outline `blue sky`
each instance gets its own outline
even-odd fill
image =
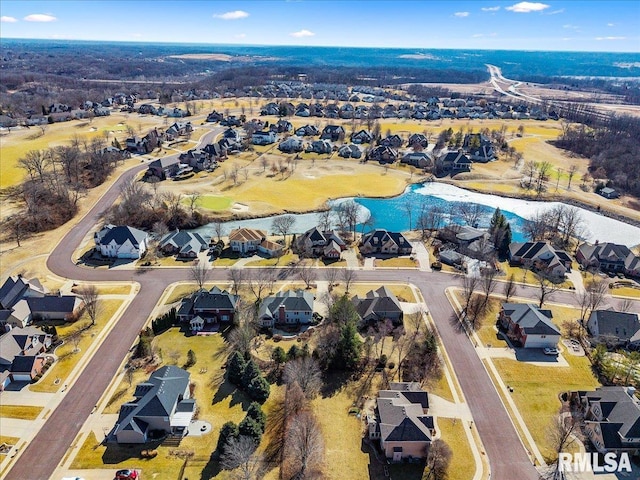
[[[29,1],[0,0],[0,37],[58,39],[275,45],[309,45],[419,48],[449,48],[640,52],[640,0],[609,1],[506,1],[476,0],[472,1],[294,0],[216,1],[158,0],[103,1],[99,0]]]

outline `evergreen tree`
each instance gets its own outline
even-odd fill
[[[300,354],[300,349],[295,344],[290,347],[290,348],[287,353],[287,359],[290,360],[295,360]]]
[[[238,427],[240,435],[246,436],[254,440],[256,444],[259,444],[262,436],[263,430],[258,423],[252,417],[246,416],[241,422]]]
[[[512,234],[510,225],[507,221],[505,228],[503,229],[503,233],[502,238],[500,243],[497,247],[499,255],[504,258],[506,257],[509,251],[509,246],[512,240]]]
[[[246,364],[244,371],[241,378],[241,384],[242,388],[246,390],[249,386],[253,379],[261,376],[260,370],[254,361],[251,358]]]
[[[230,421],[225,423],[221,428],[219,437],[217,445],[218,452],[222,453],[224,452],[224,448],[228,441],[232,438],[237,438],[239,435],[239,427],[235,423]]]
[[[359,363],[361,358],[362,348],[362,342],[359,337],[357,331],[354,320],[350,320],[341,327],[340,338],[332,364],[332,368],[346,370],[354,370]]]
[[[227,365],[228,378],[231,383],[237,386],[240,386],[246,366],[246,362],[244,358],[240,353],[236,351],[232,356]]]
[[[262,434],[264,431],[266,426],[266,422],[267,418],[261,407],[259,403],[253,401],[249,406],[246,416],[253,419],[258,424],[260,428]]]
[[[249,385],[247,389],[247,392],[251,398],[257,402],[262,403],[266,401],[269,396],[270,392],[270,386],[268,382],[265,378],[260,375],[254,378]]]
[[[273,350],[271,357],[274,362],[279,366],[287,361],[287,355],[283,348],[279,346]]]
[[[343,325],[351,321],[355,323],[358,321],[358,315],[352,302],[346,295],[344,295],[336,301],[329,311],[329,319],[333,322],[339,325]]]
[[[488,231],[490,235],[494,235],[497,229],[501,228],[504,222],[505,218],[501,211],[499,207],[495,210],[491,219],[490,226]]]

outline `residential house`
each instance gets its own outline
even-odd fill
[[[147,233],[138,229],[127,226],[122,226],[106,225],[104,228],[94,234],[94,241],[101,254],[106,257],[124,259],[137,259],[143,257],[146,251],[149,237]]]
[[[162,180],[173,177],[177,174],[180,168],[181,159],[174,156],[163,157],[149,163],[148,168],[149,174],[157,177]],[[189,155],[187,154],[181,154],[186,156],[185,161],[186,159],[190,164]]]
[[[637,455],[640,451],[640,403],[635,395],[634,387],[612,386],[597,387],[594,391],[584,391],[572,392],[571,398],[584,417],[583,429],[587,437],[598,452],[602,454],[610,452],[618,454],[626,451],[630,456]]]
[[[261,110],[261,115],[278,115],[279,113],[279,107],[277,103],[271,102],[264,106]]]
[[[228,323],[233,321],[240,297],[214,286],[209,291],[202,289],[183,299],[180,306],[177,311],[177,317],[180,322],[189,322],[198,316],[203,322],[197,327],[192,326],[192,330],[200,330],[204,326],[201,324],[216,324],[222,322]]]
[[[609,187],[605,187],[601,189],[600,188],[599,194],[605,198],[610,199],[615,199],[620,197],[620,194],[614,189]]]
[[[223,133],[223,138],[229,140],[233,142],[238,143],[241,141],[242,137],[239,131],[233,128],[227,128]]]
[[[357,145],[353,144],[348,144],[350,145],[345,145],[341,146],[338,150],[338,155],[343,158],[354,158],[359,159],[362,155],[362,151]]]
[[[377,229],[364,235],[361,240],[360,245],[360,252],[365,255],[370,254],[408,255],[412,253],[412,247],[409,241],[399,232],[390,232],[384,229]]]
[[[180,136],[186,136],[193,132],[193,127],[191,122],[175,122],[166,130],[165,134],[170,141]]]
[[[264,131],[256,132],[252,134],[252,144],[257,145],[267,145],[275,143],[277,139],[277,134],[273,131]]]
[[[32,381],[37,375],[41,373],[46,360],[42,354],[51,346],[52,340],[52,335],[43,333],[41,330],[33,327],[15,327],[0,336],[0,374],[4,372],[8,373],[9,382],[14,381]],[[3,388],[0,384],[0,392]]]
[[[151,152],[161,144],[161,140],[160,135],[156,129],[152,129],[148,134],[143,137],[135,136],[126,139],[125,144],[126,150],[132,153],[146,154]]]
[[[640,319],[637,313],[631,313],[612,310],[594,310],[590,315],[587,323],[587,327],[590,334],[595,340],[606,343],[611,346],[622,345],[637,348],[640,346]]]
[[[271,296],[264,299],[261,304],[258,313],[258,320],[263,327],[272,327],[277,324],[298,324],[302,325],[309,324],[312,320],[314,298],[312,293],[305,290],[288,290],[279,293],[275,296]]]
[[[430,444],[436,433],[434,417],[428,414],[429,404],[428,393],[422,390],[417,382],[391,382],[388,390],[380,390],[373,414],[367,415],[368,436],[370,440],[379,440],[381,449],[387,459],[393,462],[426,458]]]
[[[4,328],[10,327],[23,328],[30,324],[35,319],[43,319],[66,320],[70,319],[80,311],[83,305],[79,297],[72,295],[48,294],[46,290],[37,279],[26,280],[22,276],[8,277],[0,289],[0,326]]]
[[[480,133],[472,133],[470,134],[466,134],[463,141],[463,149],[472,161],[485,163],[495,159],[495,153],[491,139],[485,135]]]
[[[509,246],[509,257],[510,265],[515,266],[525,266],[536,270],[548,276],[562,278],[571,271],[572,258],[564,251],[560,250],[556,250],[547,242],[538,241],[540,242],[512,242]]]
[[[337,141],[343,139],[345,135],[345,131],[343,127],[338,125],[327,125],[323,130],[320,138],[323,140]]]
[[[295,135],[300,137],[311,136],[316,136],[320,134],[318,128],[313,125],[306,125],[304,126],[299,128],[295,130]]]
[[[392,134],[394,135],[390,135],[379,141],[378,145],[394,148],[392,149],[397,149],[401,147],[403,145],[403,141],[401,137],[396,134]]]
[[[392,148],[388,146],[377,146],[368,153],[368,159],[377,161],[382,164],[390,163],[394,163],[398,158],[398,152]]]
[[[143,114],[148,114],[157,115],[157,108],[154,106],[150,104],[141,104],[138,109],[138,113]]]
[[[361,325],[374,324],[383,320],[391,320],[395,326],[402,324],[403,316],[403,311],[397,298],[385,285],[375,290],[371,290],[363,297],[354,296],[351,300],[358,314]]]
[[[551,311],[547,310],[542,310],[532,304],[503,303],[499,315],[499,320],[500,324],[510,339],[525,348],[555,348],[559,342],[561,333],[557,326],[551,321],[552,315]]]
[[[362,129],[357,132],[352,134],[350,138],[352,143],[357,144],[363,144],[372,143],[373,138],[370,132],[366,130]]]
[[[202,149],[192,149],[179,155],[179,163],[188,165],[193,168],[202,171],[207,169],[211,167],[211,156],[206,150]],[[166,172],[165,175],[166,178]]]
[[[467,171],[470,171],[472,162],[462,151],[445,151],[440,154],[436,160],[435,165],[437,170],[442,173],[455,173]]]
[[[144,443],[151,439],[151,435],[159,433],[182,436],[186,434],[196,409],[195,400],[191,398],[190,381],[190,373],[175,366],[163,366],[151,374],[149,380],[136,386],[133,401],[122,405],[116,425],[112,433],[118,443],[130,444],[135,443]]]
[[[282,245],[270,241],[266,239],[266,231],[246,228],[240,228],[232,231],[229,236],[230,245],[233,251],[242,254],[260,252],[268,256],[277,256],[281,254],[283,250]]]
[[[594,267],[606,272],[612,272],[614,273],[623,272],[633,276],[640,274],[640,257],[633,254],[627,246],[611,243],[597,243],[593,245],[586,243],[579,246],[576,252],[576,260],[585,268]]]
[[[419,168],[426,169],[432,168],[434,164],[432,157],[427,153],[423,151],[409,151],[401,158],[401,163],[403,163],[414,166]]]
[[[177,229],[165,235],[159,241],[158,247],[165,255],[177,255],[178,258],[196,258],[200,252],[208,248],[210,240],[211,239],[195,232],[181,231]]]
[[[294,247],[299,254],[311,257],[313,256],[331,259],[340,259],[342,250],[346,249],[346,245],[337,232],[333,230],[327,231],[322,231],[316,227],[313,227],[297,238]]]
[[[304,147],[302,140],[298,137],[292,136],[282,142],[278,146],[278,150],[284,153],[297,153],[303,151]]]
[[[219,122],[223,120],[224,119],[224,115],[214,110],[210,113],[208,115],[206,119],[206,122]]]
[[[327,140],[315,140],[308,144],[305,151],[309,153],[324,154],[331,154],[333,150],[331,143]]]
[[[290,121],[283,119],[279,119],[276,123],[271,125],[270,128],[271,131],[275,131],[275,133],[289,133],[293,131],[293,126]]]
[[[409,137],[408,142],[409,147],[413,147],[418,146],[422,148],[422,149],[426,149],[428,146],[428,141],[425,135],[418,133],[414,133]]]

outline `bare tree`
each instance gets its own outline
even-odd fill
[[[196,206],[200,200],[202,196],[202,194],[194,191],[188,194],[188,201],[191,213],[193,214],[194,211]]]
[[[220,241],[223,234],[224,225],[223,224],[223,220],[219,218],[215,218],[211,223],[212,223],[214,232],[216,235],[218,243]]]
[[[341,274],[341,278],[345,285],[345,293],[348,293],[350,288],[351,284],[357,280],[357,273],[356,271],[349,268],[346,268],[342,270]]]
[[[548,480],[554,480],[560,478],[561,466],[559,459],[561,453],[567,452],[574,443],[580,432],[580,417],[575,417],[568,413],[560,413],[553,418],[549,427],[547,430],[547,434],[554,451],[557,456],[556,460],[550,464],[548,469],[542,477]]]
[[[464,275],[462,283],[463,295],[463,299],[464,305],[462,311],[465,315],[470,304],[474,291],[479,287],[480,279],[476,276]]]
[[[603,280],[598,278],[594,278],[585,284],[585,289],[577,295],[580,308],[580,318],[582,325],[593,311],[598,309],[603,304],[607,294],[608,294],[608,284]]]
[[[575,165],[571,165],[568,170],[568,175],[569,179],[568,184],[568,190],[572,189],[571,188],[571,182],[573,177],[577,171],[577,166]]]
[[[228,272],[228,276],[229,280],[232,284],[232,290],[234,295],[238,295],[238,291],[241,285],[246,279],[245,270],[238,268],[230,268]]]
[[[320,366],[315,358],[309,357],[305,357],[290,360],[286,363],[283,374],[283,380],[285,384],[290,384],[296,381],[304,393],[306,398],[310,400],[316,397],[320,390],[323,384]]]
[[[102,305],[100,301],[98,291],[95,285],[86,285],[78,292],[80,297],[84,304],[84,309],[88,316],[91,322],[91,325],[95,325],[96,320],[100,313]]]
[[[536,281],[538,286],[538,290],[537,297],[539,301],[539,308],[541,308],[548,299],[553,296],[554,293],[560,289],[560,286],[554,282],[546,276],[541,274],[535,274]]]
[[[517,288],[515,278],[515,274],[512,273],[507,280],[503,285],[503,293],[505,297],[506,302],[508,302],[510,298],[516,294]]]
[[[264,292],[269,292],[274,283],[273,270],[261,269],[262,270],[252,271],[247,276],[248,286],[249,288],[256,298],[256,302],[258,302],[262,299]]]
[[[283,215],[277,217],[273,219],[272,224],[272,230],[276,233],[283,235],[283,239],[286,247],[286,236],[291,230],[296,220],[293,215]]]
[[[328,231],[332,229],[333,220],[332,217],[332,210],[326,210],[318,213],[318,228],[322,231]]]
[[[312,413],[308,411],[302,411],[295,416],[291,421],[288,427],[286,436],[287,470],[292,474],[287,478],[294,479],[299,479],[314,478],[319,475],[324,461],[325,446],[320,427]]]
[[[257,480],[263,478],[264,464],[264,459],[261,454],[256,452],[257,445],[253,439],[244,435],[229,438],[224,448],[224,452],[221,456],[221,465],[224,470],[233,470],[230,477],[234,480]]]
[[[497,285],[497,279],[496,281],[497,271],[492,267],[491,267],[484,270],[481,276],[480,285],[483,293],[482,310],[484,310],[489,302],[490,296],[494,291]]]
[[[468,225],[472,226],[476,226],[482,214],[482,208],[480,204],[473,203],[469,202],[462,202],[456,206],[460,210],[456,213],[461,216]]]
[[[331,292],[336,282],[338,275],[338,269],[334,268],[326,268],[324,271],[324,280],[327,281],[328,285],[328,291]]]
[[[451,448],[441,439],[435,439],[429,447],[425,469],[425,473],[424,480],[443,480],[447,478],[447,471],[453,455]]]
[[[207,281],[211,273],[211,269],[209,266],[208,262],[199,260],[194,264],[190,268],[190,275],[192,279],[198,286],[199,291],[203,286]]]
[[[402,204],[402,208],[404,212],[407,216],[409,221],[409,231],[413,230],[412,229],[412,217],[413,203],[411,200],[407,200]]]
[[[305,283],[306,289],[310,289],[311,285],[315,278],[316,273],[314,268],[309,265],[301,265],[296,268],[296,272],[299,278]]]
[[[620,312],[630,312],[634,305],[634,301],[628,298],[625,298],[620,304],[618,308]]]

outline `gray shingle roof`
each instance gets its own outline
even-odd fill
[[[113,240],[119,245],[124,244],[128,239],[134,246],[139,247],[140,243],[144,241],[148,236],[146,232],[129,226],[114,226],[104,233],[99,241],[103,245],[107,245]]]
[[[376,415],[381,435],[381,441],[414,441],[430,442],[433,425],[433,417],[425,414],[423,410],[428,407],[428,394],[412,383],[400,382],[390,384],[390,390],[381,390],[377,400]]]
[[[560,335],[560,331],[550,319],[551,313],[546,310],[540,310],[535,305],[529,304],[504,303],[503,307],[505,314],[511,318],[511,321],[519,325],[523,329],[525,334],[552,335]]]

